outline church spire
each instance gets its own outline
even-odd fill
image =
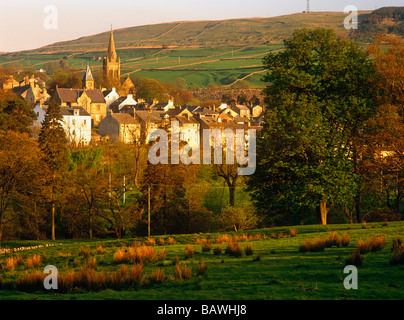
[[[115,62],[117,58],[117,54],[116,53],[114,40],[112,27],[111,25],[110,37],[108,49],[108,52],[107,57],[108,61],[110,61]]]

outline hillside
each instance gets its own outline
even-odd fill
[[[321,27],[334,29],[340,34],[346,34],[350,33],[343,28],[343,21],[347,14],[335,12],[314,12],[307,14],[301,13],[269,18],[254,18],[211,21],[187,21],[157,24],[119,29],[114,31],[116,44],[118,49],[170,47],[198,47],[221,46],[242,46],[246,45],[253,46],[266,45],[272,43],[282,43],[284,38],[290,36],[295,29],[306,27],[311,28]],[[35,53],[75,52],[107,50],[109,31],[100,34],[83,37],[75,40],[56,43],[30,52]],[[360,12],[360,19],[367,16],[370,12]]]
[[[283,40],[292,35],[293,31],[300,28],[331,28],[344,37],[352,37],[351,31],[344,29],[343,25],[346,14],[342,12],[312,12],[310,13],[299,13],[277,17],[222,20],[218,21],[185,21],[133,27],[114,30],[114,37],[118,55],[121,59],[121,76],[126,77],[146,77],[160,80],[165,82],[179,78],[185,78],[188,87],[205,87],[209,84],[228,87],[243,79],[253,88],[259,88],[264,85],[261,81],[263,72],[262,59],[269,52],[281,49]],[[81,73],[88,63],[96,76],[101,69],[103,58],[107,49],[110,31],[69,41],[59,42],[37,49],[0,55],[0,66],[7,66],[19,70],[26,68],[44,68],[50,74],[62,60]],[[372,15],[372,11],[360,11],[359,22],[365,21]]]

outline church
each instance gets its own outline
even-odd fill
[[[118,91],[120,95],[125,95],[129,93],[134,93],[134,85],[128,76],[122,83],[121,78],[121,63],[120,59],[117,55],[115,46],[113,30],[111,28],[109,43],[106,57],[104,57],[103,62],[103,76],[106,84],[109,89],[112,89],[112,87],[118,87]]]
[[[117,55],[115,47],[114,38],[112,29],[111,29],[107,55],[103,60],[103,71],[104,77],[108,82],[112,82],[119,81],[120,83],[120,59]]]

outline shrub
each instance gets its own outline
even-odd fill
[[[204,261],[200,261],[198,265],[196,266],[196,270],[197,276],[202,276],[207,274],[207,266],[205,262]]]
[[[185,257],[186,259],[190,259],[193,258],[194,254],[194,248],[190,246],[187,246],[186,249],[185,253]]]
[[[217,222],[217,225],[225,229],[233,229],[236,231],[251,229],[255,228],[261,220],[259,216],[257,215],[253,206],[249,205],[236,206],[238,207],[228,206],[224,208],[221,215]]]
[[[245,248],[245,253],[248,257],[249,256],[253,254],[253,248],[252,244],[247,244]]]

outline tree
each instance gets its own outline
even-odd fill
[[[11,131],[7,133],[0,133],[0,243],[2,238],[5,223],[8,215],[13,215],[13,207],[22,197],[29,196],[30,190],[37,188],[41,189],[42,180],[44,175],[40,163],[40,151],[35,140],[29,137],[26,133],[20,133]]]
[[[371,78],[375,76],[375,66],[364,51],[359,48],[357,44],[338,38],[332,30],[319,29],[311,30],[302,29],[295,31],[292,37],[284,42],[286,50],[278,53],[272,53],[264,58],[264,64],[269,71],[264,80],[269,84],[264,91],[267,105],[265,125],[257,142],[257,171],[249,181],[249,187],[257,207],[270,214],[271,206],[280,205],[286,208],[301,208],[307,206],[316,208],[318,224],[326,224],[328,211],[337,203],[345,203],[352,194],[356,194],[360,183],[358,174],[354,171],[352,138],[362,130],[366,121],[376,113],[375,96],[369,88]]]
[[[102,148],[96,148],[94,149],[90,148],[85,150],[74,151],[69,153],[69,179],[72,189],[72,193],[77,201],[76,205],[86,213],[87,217],[86,224],[88,232],[88,238],[93,239],[94,219],[98,214],[101,209],[101,202],[106,197],[108,189],[107,184],[107,178],[104,173],[102,153]]]
[[[375,80],[377,87],[380,91],[379,98],[379,114],[368,121],[366,133],[364,140],[365,149],[364,154],[367,160],[364,166],[364,179],[366,183],[367,190],[380,199],[378,204],[373,206],[380,206],[380,211],[391,211],[400,219],[401,213],[401,203],[403,198],[404,178],[404,51],[403,40],[393,36],[379,36],[369,50],[371,56],[376,62],[378,76]]]
[[[60,107],[56,102],[51,102],[49,105],[44,121],[43,121],[38,140],[40,148],[43,154],[43,163],[49,168],[49,173],[48,186],[50,190],[50,197],[52,216],[52,240],[55,240],[55,208],[57,199],[57,195],[60,190],[61,175],[66,167],[67,161],[67,140],[65,132],[62,125],[62,121],[63,119],[60,111]]]
[[[36,116],[31,107],[23,98],[19,97],[13,98],[6,98],[4,101],[0,99],[0,131],[4,131],[3,132],[11,130],[16,132],[25,133],[31,134],[31,127]]]

